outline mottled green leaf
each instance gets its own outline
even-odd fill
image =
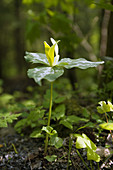
[[[49,65],[49,63],[47,59],[46,54],[38,53],[34,53],[26,52],[26,55],[23,57],[27,60],[25,61],[31,62],[35,64],[36,63]]]
[[[28,75],[29,77],[34,79],[36,83],[39,83],[37,84],[41,85],[41,80],[44,79],[49,80],[47,81],[53,82],[54,81],[64,73],[64,70],[62,68],[52,67],[46,67],[42,66],[44,67],[39,67],[31,69],[28,70]]]
[[[92,62],[87,60],[83,58],[76,59],[64,58],[65,59],[61,59],[58,63],[58,66],[64,67],[68,69],[70,69],[76,67],[80,68],[81,69],[86,69],[90,67],[96,67],[100,64],[101,64],[105,63],[103,61],[99,62]]]

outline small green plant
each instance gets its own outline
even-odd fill
[[[27,127],[29,127],[33,129],[33,131],[30,135],[30,137],[43,137],[43,133],[42,135],[41,132],[42,125],[46,125],[47,123],[48,122],[44,119],[45,111],[42,107],[30,106],[30,107],[27,111],[29,112],[27,113],[23,113],[21,116],[24,118],[20,120],[16,123],[15,128],[15,129],[18,133],[22,133],[22,130]]]
[[[96,152],[97,147],[96,146],[84,133],[82,135],[78,134],[75,134],[72,136],[77,137],[76,144],[76,148],[78,149],[85,148],[87,151],[87,160],[93,161],[91,160],[98,162],[100,162],[100,157]],[[88,170],[89,170],[88,166],[87,165],[83,159],[79,151],[77,149],[77,152],[83,162]],[[91,163],[91,168],[92,166],[92,161]]]
[[[67,170],[69,169],[69,165],[71,161],[70,158],[72,148],[73,140],[73,136],[74,135],[70,134],[69,141],[69,148],[68,157]]]
[[[17,119],[21,114],[22,113],[18,114],[4,113],[0,113],[0,128],[3,127],[8,127],[8,123],[12,123],[14,120],[18,120]]]
[[[2,93],[1,88],[2,83],[3,83],[1,79],[0,80],[0,128],[4,127],[8,127],[8,124],[13,123],[13,121],[18,119],[18,117],[22,114],[18,112],[18,114],[16,113],[15,112],[13,109],[15,106],[14,107],[15,103],[14,102],[15,100],[13,95],[6,93]]]
[[[76,143],[76,147],[77,149],[86,148],[87,150],[87,159],[89,160],[93,160],[97,162],[101,161],[100,160],[100,157],[96,152],[97,147],[96,146],[84,133],[82,135],[78,134],[74,134],[74,137],[77,137]]]
[[[29,78],[33,78],[37,84],[41,85],[41,80],[44,79],[48,80],[51,84],[50,91],[50,99],[49,110],[48,119],[47,128],[50,127],[50,123],[52,110],[53,90],[53,82],[64,73],[64,68],[69,69],[76,67],[80,68],[81,69],[86,69],[90,67],[95,67],[99,65],[104,63],[103,61],[99,62],[95,62],[87,61],[86,59],[82,58],[76,59],[64,58],[59,61],[59,54],[58,45],[59,41],[55,41],[53,38],[51,38],[52,46],[50,46],[44,41],[45,50],[45,54],[39,53],[34,53],[26,52],[26,54],[25,59],[29,62],[31,62],[35,64],[39,64],[39,66],[35,68],[29,69],[27,73],[28,73]],[[46,132],[45,149],[44,153],[46,154],[48,145],[48,139],[49,135],[47,130]],[[56,56],[53,55],[55,54]]]
[[[56,155],[51,155],[53,156],[47,156],[44,158],[50,162],[53,162],[54,161],[58,158],[57,157]]]
[[[111,112],[113,112],[113,107],[112,103],[108,100],[107,104],[105,101],[100,101],[99,104],[100,106],[97,107],[98,112],[101,114],[105,114],[106,122],[107,123],[103,123],[99,125],[102,129],[109,130],[110,130],[110,133],[112,129],[113,131],[113,123],[111,120],[109,123],[107,114]]]

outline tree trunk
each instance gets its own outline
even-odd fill
[[[113,98],[113,13],[111,10],[108,24],[107,33],[107,38],[106,53],[104,58],[102,55],[102,59],[106,60],[105,61],[105,62],[102,73],[100,81],[100,87],[104,93],[103,94],[102,96],[104,100],[104,97],[107,101],[108,98]],[[113,0],[111,2],[112,6],[113,4]]]
[[[102,10],[102,16],[101,23],[100,28],[101,26],[101,33],[100,31],[101,36],[100,43],[100,55],[101,57],[106,55],[106,53],[107,45],[106,47],[107,39],[108,25],[109,20],[110,16],[110,11],[106,10]]]
[[[6,40],[7,42],[6,37],[7,39],[6,35],[5,30],[6,32],[6,25],[4,20],[6,19],[3,18],[5,11],[6,13],[6,8],[4,4],[3,0],[0,0],[0,25],[1,23],[0,28],[0,79],[3,79],[4,78],[4,74],[2,73],[4,73],[3,66],[4,68],[4,63],[2,62],[6,59],[7,49],[7,45]]]
[[[111,11],[110,16],[108,27],[108,34],[107,43],[106,56],[108,56],[113,57],[113,11],[112,13]],[[113,0],[111,2],[113,6]]]
[[[24,27],[22,23],[21,13],[20,12],[21,8],[22,0],[14,0],[14,12],[15,20],[17,21],[16,26],[14,32],[14,39],[15,43],[14,41],[15,49],[15,53],[17,68],[19,74],[22,73],[24,66],[24,56],[23,58],[24,54],[24,38],[23,27]]]

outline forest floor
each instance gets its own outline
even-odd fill
[[[97,147],[98,153],[102,160],[98,163],[94,161],[87,161],[87,153],[85,149],[79,149],[79,151],[86,164],[86,167],[78,154],[76,147],[76,141],[74,138],[72,141],[72,146],[71,151],[69,145],[70,133],[74,133],[70,129],[62,125],[57,121],[57,125],[54,129],[59,128],[58,133],[63,140],[63,146],[58,149],[52,146],[48,146],[47,155],[54,155],[54,161],[45,159],[44,150],[44,138],[31,138],[29,137],[32,130],[33,129],[28,127],[32,124],[25,125],[26,127],[22,129],[24,131],[23,135],[18,133],[14,129],[14,124],[9,125],[5,128],[0,128],[0,170],[87,170],[85,169],[92,170],[109,170],[107,169],[113,170],[113,143],[110,136],[108,131],[101,131],[100,135],[97,140],[97,135],[100,131],[96,129],[98,124],[97,120],[104,119],[101,115],[96,114],[97,98],[94,104],[94,96],[88,96],[88,100],[81,97],[80,105],[78,105],[78,100],[80,100],[80,97],[72,98],[70,91],[68,93],[68,85],[63,84],[65,81],[63,83],[57,84],[57,90],[55,88],[55,92],[59,91],[58,94],[55,94],[57,103],[55,103],[55,107],[58,105],[62,105],[62,101],[59,102],[58,98],[60,93],[60,99],[65,99],[64,97],[68,98],[63,103],[66,107],[66,111],[65,116],[75,115],[80,116],[81,120],[87,119],[91,126],[79,130],[78,133],[84,133],[94,142]],[[16,92],[12,95],[6,94],[1,94],[0,99],[0,111],[4,113],[10,112],[14,114],[19,113],[23,113],[23,117],[19,118],[22,119],[27,116],[32,113],[32,110],[36,112],[37,108],[42,105],[46,108],[46,112],[48,108],[48,91],[47,91],[41,87],[37,90],[33,91],[31,87],[29,89],[29,93],[25,94],[26,93]],[[78,124],[75,123],[75,129],[85,125],[79,121]],[[90,111],[90,115],[89,112],[82,112],[86,106]],[[36,109],[31,107],[32,103],[36,108]],[[41,102],[45,100],[45,104]],[[34,123],[37,121],[33,119]],[[41,96],[39,93],[36,92],[41,92]],[[61,85],[62,87],[63,90],[61,90]],[[56,110],[53,106],[54,111]],[[54,126],[54,120],[53,122]],[[108,148],[105,147],[108,146]]]
[[[6,129],[1,129],[0,134],[5,134],[5,136],[1,137],[0,140],[0,170],[36,170],[34,169],[41,170],[84,170],[88,169],[86,167],[78,155],[75,146],[75,141],[73,141],[72,150],[71,148],[70,157],[69,159],[69,138],[65,138],[64,141],[64,146],[61,148],[57,149],[54,147],[48,147],[48,150],[47,155],[55,155],[56,159],[55,160],[51,162],[47,161],[44,157],[44,141],[41,139],[34,139],[27,137],[23,136],[23,137],[13,132],[12,134],[10,133],[10,135],[6,134]],[[100,169],[104,170],[108,169],[112,170],[113,168],[113,153],[109,155],[109,153],[105,160],[105,158],[101,158],[101,160],[99,164],[93,161],[91,165],[91,162],[87,160],[87,154],[85,150],[84,149],[80,149],[79,151],[89,169],[94,170]],[[101,148],[100,155],[102,155],[105,150]],[[11,132],[11,128],[9,128],[9,132]],[[108,150],[105,152],[109,152]],[[99,166],[100,168],[97,167]]]
[[[48,153],[51,154],[57,155],[58,159],[56,158],[57,159],[53,162],[49,162],[45,159],[43,154],[44,152],[43,141],[38,139],[31,139],[24,137],[19,137],[21,136],[14,134],[16,135],[10,135],[6,136],[0,140],[0,164],[0,169],[7,170],[13,169],[16,170],[31,170],[35,169],[44,170],[54,170],[67,169],[67,163],[68,158],[67,151],[62,148],[61,149],[49,148],[48,149]],[[71,165],[69,165],[69,169],[71,170],[76,169],[85,169],[84,165],[83,164],[77,154],[75,150],[75,148],[72,152]]]

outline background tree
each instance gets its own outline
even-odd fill
[[[24,64],[24,60],[23,55],[24,57],[24,50],[25,52],[24,48],[25,44],[24,31],[24,23],[22,17],[23,17],[22,14],[22,0],[16,0],[16,1],[14,0],[14,15],[15,19],[14,17],[15,22],[14,35],[14,41],[15,55],[15,59],[17,68],[18,74],[22,74],[23,72]]]
[[[60,45],[62,50],[61,52],[61,56],[63,57],[68,56],[66,57],[77,58],[83,56],[90,60],[95,61],[97,60],[96,54],[98,54],[99,53],[98,48],[98,31],[99,31],[97,26],[98,24],[98,16],[97,18],[98,11],[91,3],[91,1],[87,1],[87,0],[83,2],[81,0],[77,1],[71,0],[66,1],[68,0],[61,1],[57,0],[53,1],[49,0],[45,2],[44,0],[42,1],[30,1],[23,0],[23,4],[27,5],[28,16],[28,20],[30,27],[28,25],[27,30],[28,28],[27,34],[27,38],[32,44],[32,46],[31,51],[33,49],[34,51],[34,47],[33,43],[38,45],[36,49],[35,50],[39,49],[40,43],[43,38],[43,36],[48,37],[55,37],[53,38],[62,40]],[[73,89],[75,89],[75,84],[78,80],[79,76],[76,75],[75,70],[71,70],[68,76],[71,82]],[[39,43],[38,39],[36,42],[36,37],[39,37],[40,41]],[[36,8],[36,4],[41,7],[39,10],[37,6]],[[41,37],[36,34],[40,33]],[[92,33],[92,31],[95,35],[95,38]],[[34,41],[33,42],[33,37],[35,37]],[[93,14],[92,12],[93,9]],[[42,32],[43,29],[43,34]]]
[[[7,35],[8,37],[7,32],[7,28],[8,24],[7,19],[11,18],[8,16],[8,14],[9,10],[7,6],[5,5],[3,0],[1,0],[0,3],[0,21],[1,25],[0,32],[1,37],[0,38],[0,78],[3,78],[4,74],[3,68],[4,66],[4,61],[6,60],[8,45],[8,43],[7,40],[8,42]]]
[[[60,39],[62,43],[59,43],[60,49],[62,49],[60,52],[62,58],[65,57],[76,58],[83,57],[87,59],[92,61],[96,61],[100,59],[100,51],[99,47],[101,46],[100,42],[104,42],[104,46],[106,44],[106,40],[100,41],[100,31],[101,11],[104,9],[112,12],[113,8],[111,4],[110,5],[110,0],[101,0],[97,2],[96,0],[92,1],[88,0],[81,1],[83,0],[62,0],[64,1],[56,0],[16,0],[1,0],[1,12],[0,10],[1,15],[0,19],[2,27],[0,31],[3,38],[0,43],[1,63],[0,72],[2,79],[16,78],[24,76],[25,72],[25,64],[23,56],[24,56],[24,50],[32,51],[36,52],[37,51],[43,52],[44,50],[41,45],[43,41],[48,39],[53,36],[55,40]],[[97,80],[98,70],[89,69],[81,73],[79,69],[70,70],[69,75],[66,72],[65,76],[69,78],[72,85],[73,89],[75,89],[75,84],[78,83],[80,88],[90,90],[95,90],[97,87]],[[107,31],[107,25],[106,28]]]
[[[101,40],[101,53],[100,53],[102,60],[105,60],[105,62],[102,73],[100,80],[99,86],[101,90],[102,98],[108,100],[106,99],[111,98],[112,100],[113,94],[113,75],[113,49],[112,51],[113,45],[113,0],[111,0],[106,6],[105,1],[102,1],[100,4],[101,7],[104,7],[105,10],[104,11],[103,23],[102,32],[104,37],[102,38],[103,42]]]

